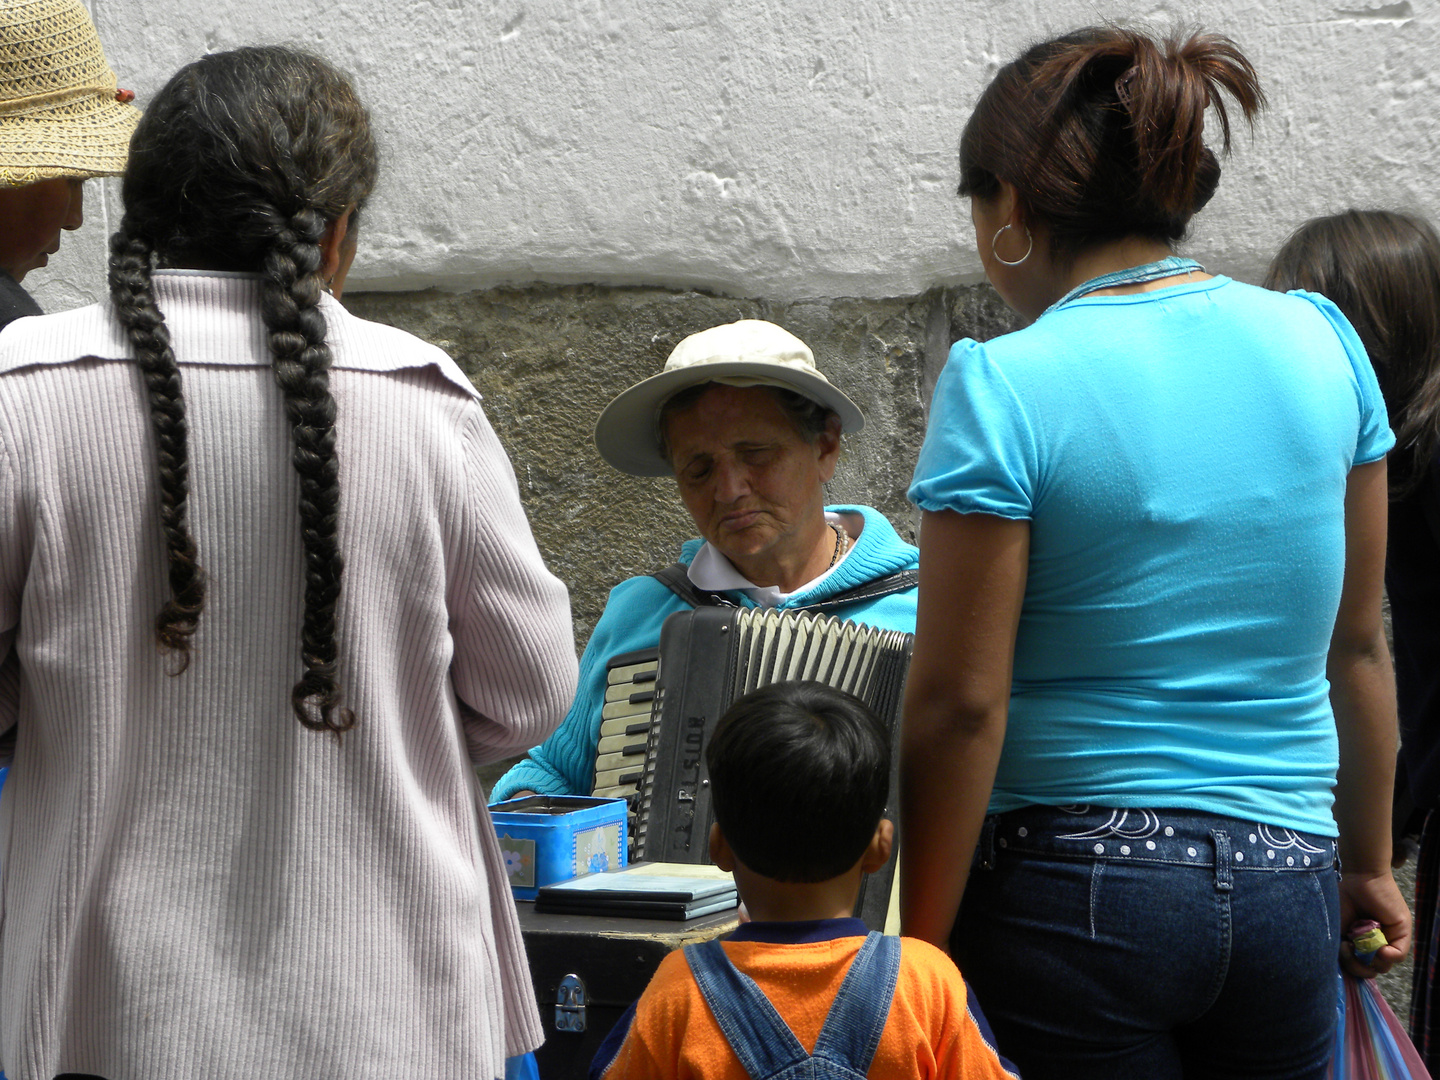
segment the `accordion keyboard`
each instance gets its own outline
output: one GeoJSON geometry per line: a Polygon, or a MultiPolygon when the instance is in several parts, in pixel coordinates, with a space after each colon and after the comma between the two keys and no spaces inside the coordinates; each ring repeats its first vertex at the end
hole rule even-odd
{"type": "Polygon", "coordinates": [[[658,648],[617,655],[607,663],[607,681],[592,790],[595,797],[623,797],[629,799],[632,833],[640,781],[643,773],[650,730],[658,660],[658,648]]]}

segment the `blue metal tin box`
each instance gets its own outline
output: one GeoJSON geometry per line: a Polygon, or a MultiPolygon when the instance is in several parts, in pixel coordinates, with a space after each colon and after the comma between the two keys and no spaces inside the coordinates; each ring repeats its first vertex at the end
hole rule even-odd
{"type": "Polygon", "coordinates": [[[539,887],[574,878],[582,874],[620,868],[627,864],[627,802],[622,798],[532,795],[496,804],[489,808],[515,898],[533,901],[539,887]]]}

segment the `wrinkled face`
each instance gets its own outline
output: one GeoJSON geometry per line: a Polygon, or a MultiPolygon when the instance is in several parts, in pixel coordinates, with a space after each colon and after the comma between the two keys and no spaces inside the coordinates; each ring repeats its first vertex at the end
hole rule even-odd
{"type": "Polygon", "coordinates": [[[755,577],[750,571],[767,565],[770,558],[802,546],[801,529],[823,515],[823,484],[833,475],[839,451],[838,423],[811,444],[799,433],[775,398],[765,388],[716,385],[707,390],[693,405],[669,416],[665,435],[680,494],[701,535],[758,585],[778,584],[755,577]]]}
{"type": "Polygon", "coordinates": [[[58,250],[61,231],[78,229],[83,222],[83,181],[77,178],[56,178],[18,187],[0,188],[0,267],[18,282],[30,271],[47,265],[49,255],[58,250]]]}

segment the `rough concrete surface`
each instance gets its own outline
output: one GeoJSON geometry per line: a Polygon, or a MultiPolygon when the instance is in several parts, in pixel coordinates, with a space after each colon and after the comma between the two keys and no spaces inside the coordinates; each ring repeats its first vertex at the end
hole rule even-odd
{"type": "Polygon", "coordinates": [[[903,499],[923,434],[928,391],[953,337],[990,337],[1011,327],[1011,318],[987,286],[956,287],[899,299],[772,302],[730,299],[696,292],[590,286],[539,286],[526,289],[502,288],[462,295],[395,293],[346,294],[345,303],[356,314],[404,328],[447,349],[480,389],[487,414],[513,461],[536,538],[550,566],[570,586],[579,639],[582,644],[617,580],[667,565],[694,530],[670,479],[633,479],[601,461],[590,438],[598,412],[619,390],[660,371],[670,350],[687,334],[739,318],[765,318],[785,326],[812,346],[821,369],[862,407],[868,419],[865,430],[846,439],[842,461],[826,495],[830,502],[864,502],[884,510],[905,537],[915,539],[915,510],[903,499]]]}
{"type": "MultiPolygon", "coordinates": [[[[1440,0],[1189,0],[969,0],[386,0],[89,0],[111,63],[143,106],[178,66],[210,51],[259,42],[292,42],[318,49],[350,71],[371,108],[383,151],[382,179],[368,212],[353,286],[405,290],[437,286],[458,291],[532,281],[655,285],[753,297],[911,296],[980,278],[966,210],[955,198],[955,148],[969,109],[997,68],[1037,38],[1108,19],[1167,26],[1180,21],[1233,35],[1256,65],[1272,103],[1251,137],[1241,124],[1217,197],[1200,217],[1190,250],[1209,266],[1254,281],[1283,237],[1304,218],[1355,204],[1408,207],[1440,215],[1434,168],[1440,157],[1440,0]]],[[[46,305],[60,308],[99,294],[110,207],[36,281],[46,305]]]]}

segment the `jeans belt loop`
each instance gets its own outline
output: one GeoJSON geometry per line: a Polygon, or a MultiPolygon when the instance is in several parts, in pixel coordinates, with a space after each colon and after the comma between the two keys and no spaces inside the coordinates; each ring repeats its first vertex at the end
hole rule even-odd
{"type": "Polygon", "coordinates": [[[1215,847],[1215,886],[1217,891],[1226,892],[1233,890],[1231,862],[1232,857],[1229,837],[1227,833],[1221,830],[1212,830],[1211,834],[1215,847]]]}
{"type": "Polygon", "coordinates": [[[995,843],[999,820],[998,815],[990,815],[985,818],[983,824],[978,846],[979,862],[980,869],[993,870],[996,864],[996,847],[995,843]]]}

